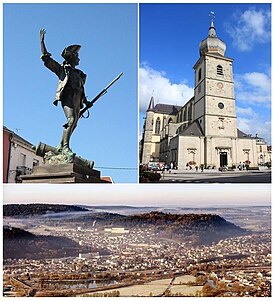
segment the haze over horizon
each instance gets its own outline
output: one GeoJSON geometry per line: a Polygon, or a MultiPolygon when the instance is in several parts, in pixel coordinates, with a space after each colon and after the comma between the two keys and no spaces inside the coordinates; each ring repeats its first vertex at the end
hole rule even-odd
{"type": "Polygon", "coordinates": [[[106,205],[115,205],[120,206],[124,205],[135,206],[154,206],[159,207],[168,206],[188,206],[192,207],[211,206],[233,206],[231,205],[245,206],[249,205],[253,206],[260,205],[267,206],[271,205],[271,186],[267,184],[260,185],[240,184],[226,184],[222,185],[216,184],[209,185],[209,184],[200,185],[199,189],[193,185],[172,185],[167,184],[161,185],[150,184],[146,185],[130,184],[123,184],[109,185],[107,190],[105,185],[100,184],[88,185],[41,185],[37,184],[31,185],[26,184],[22,185],[14,184],[16,185],[5,185],[3,188],[3,204],[30,203],[55,203],[75,205],[95,205],[99,206],[106,205]]]}

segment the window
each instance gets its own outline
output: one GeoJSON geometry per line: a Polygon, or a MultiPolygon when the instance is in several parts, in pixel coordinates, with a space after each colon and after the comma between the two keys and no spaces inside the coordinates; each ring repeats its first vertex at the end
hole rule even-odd
{"type": "Polygon", "coordinates": [[[218,65],[217,68],[217,75],[223,75],[223,67],[220,65],[218,65]]]}
{"type": "Polygon", "coordinates": [[[192,116],[192,105],[190,105],[188,109],[188,114],[187,112],[188,117],[188,121],[190,121],[192,116]]]}
{"type": "Polygon", "coordinates": [[[202,76],[201,72],[201,68],[200,67],[198,74],[198,81],[200,81],[202,76]]]}
{"type": "Polygon", "coordinates": [[[187,109],[185,107],[184,112],[184,117],[183,121],[186,121],[187,120],[186,111],[187,109]]]}
{"type": "Polygon", "coordinates": [[[171,117],[168,121],[168,125],[171,121],[172,123],[172,119],[171,117]]]}
{"type": "Polygon", "coordinates": [[[19,161],[19,165],[22,166],[26,166],[26,155],[22,153],[20,153],[19,161]]]}
{"type": "Polygon", "coordinates": [[[160,132],[160,121],[161,123],[159,116],[156,121],[155,128],[155,134],[159,134],[160,132]]]}
{"type": "Polygon", "coordinates": [[[181,121],[182,117],[182,111],[180,111],[177,117],[177,122],[181,122],[182,120],[181,121]]]}
{"type": "Polygon", "coordinates": [[[221,102],[219,102],[218,105],[219,108],[222,109],[224,108],[224,104],[221,102]]]}
{"type": "Polygon", "coordinates": [[[201,93],[201,85],[199,85],[198,88],[198,94],[201,93]]]}

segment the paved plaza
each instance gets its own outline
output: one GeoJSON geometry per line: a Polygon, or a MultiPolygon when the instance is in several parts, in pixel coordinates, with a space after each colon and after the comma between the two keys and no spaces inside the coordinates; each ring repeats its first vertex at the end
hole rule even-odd
{"type": "Polygon", "coordinates": [[[238,170],[228,171],[208,170],[206,168],[203,172],[199,170],[198,171],[192,170],[173,170],[161,172],[162,176],[159,183],[271,183],[271,170],[263,169],[265,170],[248,171],[244,170],[240,171],[238,170]]]}

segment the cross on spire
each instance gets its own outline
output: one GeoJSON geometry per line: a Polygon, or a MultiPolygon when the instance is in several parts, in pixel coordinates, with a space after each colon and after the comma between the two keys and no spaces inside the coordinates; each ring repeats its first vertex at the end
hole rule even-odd
{"type": "Polygon", "coordinates": [[[215,12],[211,11],[210,10],[209,16],[211,21],[213,21],[215,18],[215,12]]]}

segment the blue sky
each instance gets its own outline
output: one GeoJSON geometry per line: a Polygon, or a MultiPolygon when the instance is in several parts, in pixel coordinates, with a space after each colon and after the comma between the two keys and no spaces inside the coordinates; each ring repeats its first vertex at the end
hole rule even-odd
{"type": "Polygon", "coordinates": [[[140,13],[140,129],[143,124],[144,113],[147,108],[152,94],[157,102],[182,105],[193,96],[194,76],[193,66],[199,57],[199,42],[207,37],[210,20],[209,13],[214,10],[215,14],[214,21],[218,37],[227,44],[226,56],[234,59],[233,66],[235,85],[235,92],[238,127],[247,134],[258,135],[264,138],[267,142],[271,144],[271,4],[239,4],[235,3],[221,4],[189,4],[141,4],[140,13]]]}
{"type": "Polygon", "coordinates": [[[14,131],[35,145],[42,142],[55,146],[59,143],[65,118],[61,106],[56,107],[52,104],[58,80],[55,74],[45,67],[40,58],[39,28],[46,28],[45,42],[48,50],[54,59],[62,63],[61,51],[67,46],[73,44],[81,44],[79,68],[88,75],[85,86],[86,94],[90,100],[96,95],[121,72],[125,73],[94,106],[90,111],[90,118],[80,120],[71,140],[71,148],[81,157],[95,161],[95,168],[101,170],[101,174],[111,176],[116,183],[128,183],[137,182],[137,151],[138,135],[137,116],[138,112],[137,91],[137,74],[138,70],[137,51],[137,4],[72,4],[4,4],[3,14],[4,20],[4,81],[3,122],[5,126],[14,131]]]}

